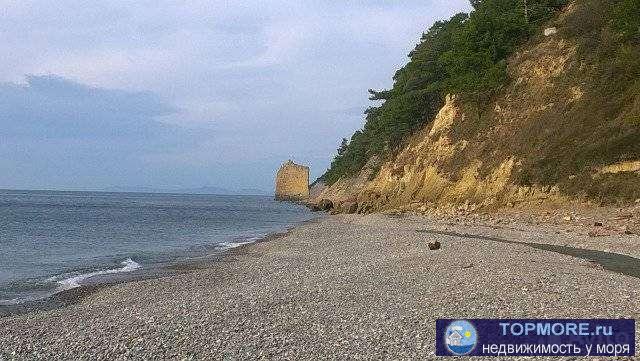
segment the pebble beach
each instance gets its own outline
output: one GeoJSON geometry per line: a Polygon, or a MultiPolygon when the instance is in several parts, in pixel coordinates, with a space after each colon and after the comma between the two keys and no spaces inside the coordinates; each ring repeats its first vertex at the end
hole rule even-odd
{"type": "Polygon", "coordinates": [[[507,244],[483,239],[434,233],[454,230],[459,233],[492,236],[515,241],[567,245],[640,256],[640,235],[612,235],[595,239],[579,231],[521,221],[499,226],[482,220],[463,222],[419,216],[351,215],[328,216],[302,225],[285,234],[232,250],[223,257],[194,263],[171,275],[111,285],[77,293],[77,299],[65,306],[0,317],[0,360],[55,359],[117,360],[138,359],[435,359],[435,319],[443,318],[640,318],[640,279],[604,269],[592,261],[530,247],[525,244],[507,244]],[[435,241],[442,243],[440,250],[430,250],[428,244],[435,241]]]}

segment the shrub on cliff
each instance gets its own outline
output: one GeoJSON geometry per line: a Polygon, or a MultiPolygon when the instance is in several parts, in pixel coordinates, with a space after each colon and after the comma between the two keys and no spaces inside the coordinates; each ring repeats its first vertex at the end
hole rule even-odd
{"type": "Polygon", "coordinates": [[[640,0],[621,0],[615,5],[613,13],[613,21],[614,27],[621,35],[626,40],[633,40],[640,41],[640,0]]]}

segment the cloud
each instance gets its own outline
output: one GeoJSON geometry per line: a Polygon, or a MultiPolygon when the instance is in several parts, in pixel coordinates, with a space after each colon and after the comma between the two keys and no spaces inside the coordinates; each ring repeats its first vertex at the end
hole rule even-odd
{"type": "Polygon", "coordinates": [[[111,136],[128,137],[145,135],[159,127],[156,117],[178,113],[175,107],[165,102],[158,96],[150,92],[132,92],[121,90],[92,87],[55,76],[26,76],[26,84],[0,83],[0,122],[5,136],[25,136],[55,138],[60,137],[104,137],[111,136]]]}
{"type": "MultiPolygon", "coordinates": [[[[146,155],[181,150],[188,153],[191,146],[200,140],[203,136],[158,120],[162,117],[178,114],[180,110],[152,92],[142,92],[94,87],[57,76],[28,76],[22,84],[0,83],[0,168],[6,171],[0,173],[0,187],[21,188],[34,188],[93,189],[124,184],[152,184],[157,176],[158,168],[151,167],[143,160],[146,155]]],[[[169,172],[165,165],[164,172],[169,172]]]]}

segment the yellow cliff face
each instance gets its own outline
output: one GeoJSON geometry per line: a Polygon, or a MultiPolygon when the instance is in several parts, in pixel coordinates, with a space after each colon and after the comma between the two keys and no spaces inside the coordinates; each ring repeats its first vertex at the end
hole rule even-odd
{"type": "Polygon", "coordinates": [[[517,164],[515,157],[507,157],[485,176],[480,174],[480,169],[483,163],[482,159],[477,159],[467,164],[456,174],[451,174],[444,166],[470,145],[467,140],[453,141],[449,134],[451,125],[463,117],[455,105],[455,100],[450,97],[430,129],[415,137],[409,145],[392,161],[384,163],[376,177],[369,181],[370,169],[366,168],[357,178],[344,179],[325,189],[319,197],[331,199],[336,203],[347,200],[358,200],[359,210],[365,212],[392,210],[408,210],[422,212],[436,208],[441,209],[458,209],[462,206],[466,210],[513,204],[544,201],[551,202],[560,202],[563,198],[558,192],[557,188],[525,187],[514,185],[511,180],[512,173],[517,164]]]}
{"type": "MultiPolygon", "coordinates": [[[[523,187],[515,185],[510,180],[517,161],[513,156],[505,158],[486,175],[481,175],[480,169],[483,164],[483,159],[476,159],[469,162],[456,174],[451,174],[445,166],[469,146],[469,141],[465,140],[453,141],[451,135],[452,128],[457,121],[464,121],[464,115],[456,105],[455,97],[447,97],[447,101],[430,128],[413,139],[408,146],[399,153],[395,160],[384,164],[378,174],[373,180],[360,184],[361,189],[356,196],[364,211],[402,210],[423,211],[434,208],[456,208],[473,209],[527,202],[538,202],[543,199],[555,201],[561,198],[556,189],[544,189],[536,187],[523,187]]],[[[344,196],[344,190],[340,196],[344,196]]]]}
{"type": "Polygon", "coordinates": [[[527,207],[534,205],[552,206],[613,196],[634,200],[640,197],[640,153],[638,145],[640,126],[628,120],[640,115],[640,92],[619,90],[626,98],[608,96],[606,83],[593,80],[606,75],[599,58],[581,52],[578,45],[582,40],[572,33],[572,28],[587,11],[577,1],[552,23],[559,31],[549,36],[539,35],[510,59],[507,67],[510,81],[500,93],[489,102],[479,105],[448,95],[445,103],[433,121],[411,137],[403,148],[381,164],[378,172],[372,178],[374,160],[356,177],[340,180],[322,191],[317,199],[328,198],[335,203],[357,200],[359,212],[393,211],[464,210],[504,207],[527,207]]]}
{"type": "Polygon", "coordinates": [[[483,160],[479,159],[466,165],[457,177],[453,177],[441,166],[448,163],[461,151],[468,147],[469,142],[465,140],[453,141],[450,135],[452,127],[456,121],[464,121],[465,116],[456,105],[455,97],[450,96],[430,127],[414,137],[410,143],[391,161],[384,163],[375,178],[369,180],[371,170],[368,166],[355,178],[343,179],[323,191],[317,198],[327,198],[337,202],[356,199],[360,205],[360,210],[365,212],[391,210],[425,211],[431,208],[456,207],[460,205],[473,208],[490,206],[496,204],[535,201],[549,198],[556,190],[519,187],[510,183],[510,177],[516,162],[514,157],[505,158],[488,176],[482,176],[478,173],[483,160]]]}

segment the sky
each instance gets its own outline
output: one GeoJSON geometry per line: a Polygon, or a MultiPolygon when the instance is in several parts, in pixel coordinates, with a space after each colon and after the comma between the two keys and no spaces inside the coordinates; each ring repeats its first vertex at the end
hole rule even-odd
{"type": "Polygon", "coordinates": [[[470,9],[467,0],[379,1],[331,1],[327,0],[161,1],[0,0],[0,188],[27,189],[99,190],[113,187],[190,188],[213,186],[234,190],[252,188],[272,193],[275,171],[287,158],[310,166],[313,180],[326,170],[343,136],[347,138],[364,124],[363,111],[371,104],[366,90],[390,88],[394,72],[408,61],[406,56],[433,22],[470,9]]]}

